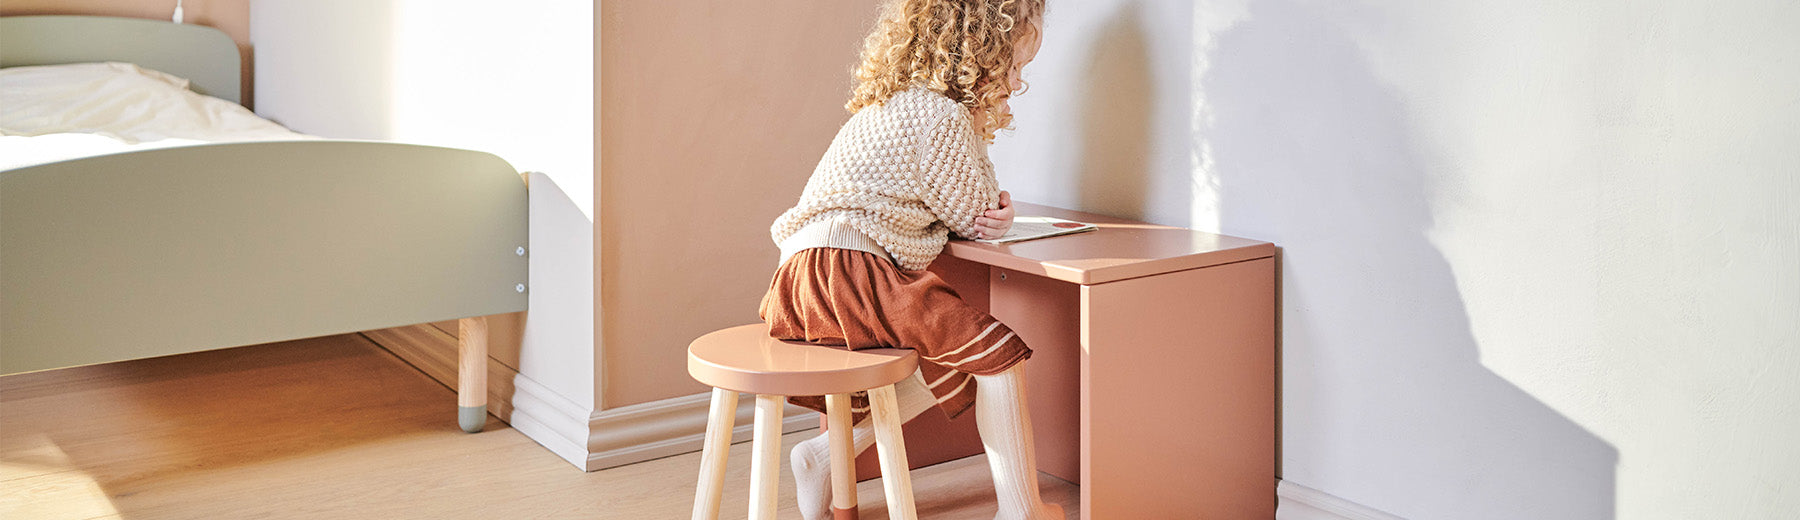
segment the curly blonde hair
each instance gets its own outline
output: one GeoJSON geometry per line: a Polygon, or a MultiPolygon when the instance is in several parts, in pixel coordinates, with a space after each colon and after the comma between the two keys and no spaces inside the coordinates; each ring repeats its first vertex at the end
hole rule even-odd
{"type": "Polygon", "coordinates": [[[985,115],[983,126],[974,130],[991,143],[996,130],[1008,127],[1013,117],[1004,108],[1012,93],[1008,82],[1015,46],[1022,38],[1033,37],[1040,29],[1045,0],[889,0],[873,32],[866,38],[861,64],[855,73],[858,83],[846,108],[853,113],[865,107],[882,104],[898,92],[919,84],[965,106],[972,116],[985,115]]]}

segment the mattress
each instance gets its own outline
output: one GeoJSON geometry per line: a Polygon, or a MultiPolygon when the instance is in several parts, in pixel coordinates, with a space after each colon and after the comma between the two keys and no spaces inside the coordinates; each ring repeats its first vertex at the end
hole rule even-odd
{"type": "Polygon", "coordinates": [[[310,139],[258,116],[236,103],[195,93],[186,79],[127,63],[111,62],[0,68],[0,170],[92,156],[149,149],[220,142],[310,139]]]}

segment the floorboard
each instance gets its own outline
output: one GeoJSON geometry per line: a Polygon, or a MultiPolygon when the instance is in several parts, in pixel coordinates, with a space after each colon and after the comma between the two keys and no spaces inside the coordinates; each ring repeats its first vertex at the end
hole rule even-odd
{"type": "MultiPolygon", "coordinates": [[[[482,434],[464,434],[455,426],[455,393],[359,335],[350,334],[126,362],[0,377],[0,518],[46,520],[239,518],[526,519],[632,519],[687,518],[700,454],[687,454],[585,474],[495,419],[482,434]]],[[[974,457],[914,471],[921,517],[953,520],[993,518],[993,493],[984,458],[974,457]]],[[[748,491],[748,443],[735,444],[728,471],[723,518],[744,518],[748,491]]],[[[1076,511],[1077,487],[1043,475],[1046,498],[1076,511]]],[[[884,519],[879,480],[859,485],[865,520],[884,519]]],[[[780,500],[783,518],[795,518],[792,481],[784,468],[780,500]]],[[[817,434],[815,430],[786,435],[784,446],[817,434]]]]}

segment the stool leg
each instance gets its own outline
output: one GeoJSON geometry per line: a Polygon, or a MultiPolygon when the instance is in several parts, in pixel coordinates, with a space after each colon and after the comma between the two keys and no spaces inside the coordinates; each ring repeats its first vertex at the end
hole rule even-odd
{"type": "Polygon", "coordinates": [[[716,520],[718,516],[724,477],[739,395],[735,391],[713,388],[710,411],[703,446],[703,452],[692,516],[693,520],[716,520]]]}
{"type": "Polygon", "coordinates": [[[868,391],[873,418],[877,447],[890,519],[901,520],[917,520],[909,471],[901,427],[904,421],[899,414],[894,386],[890,385],[868,391]]]}
{"type": "Polygon", "coordinates": [[[485,316],[458,319],[459,369],[458,387],[459,425],[466,433],[477,433],[483,430],[487,416],[488,327],[485,316]]]}
{"type": "Polygon", "coordinates": [[[751,469],[752,478],[750,501],[750,520],[773,520],[775,516],[779,478],[782,419],[786,398],[779,395],[757,395],[756,400],[753,449],[754,453],[751,469]]]}
{"type": "Polygon", "coordinates": [[[830,474],[833,520],[856,520],[858,513],[854,465],[855,457],[851,422],[852,416],[849,394],[826,395],[830,464],[830,474]]]}

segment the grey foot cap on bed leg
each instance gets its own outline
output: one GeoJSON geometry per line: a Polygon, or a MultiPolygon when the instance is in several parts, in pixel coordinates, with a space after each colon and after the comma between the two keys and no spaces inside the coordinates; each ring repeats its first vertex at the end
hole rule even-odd
{"type": "Polygon", "coordinates": [[[487,407],[484,405],[480,406],[468,407],[459,407],[458,418],[462,430],[468,433],[477,433],[483,430],[487,417],[487,407]]]}

